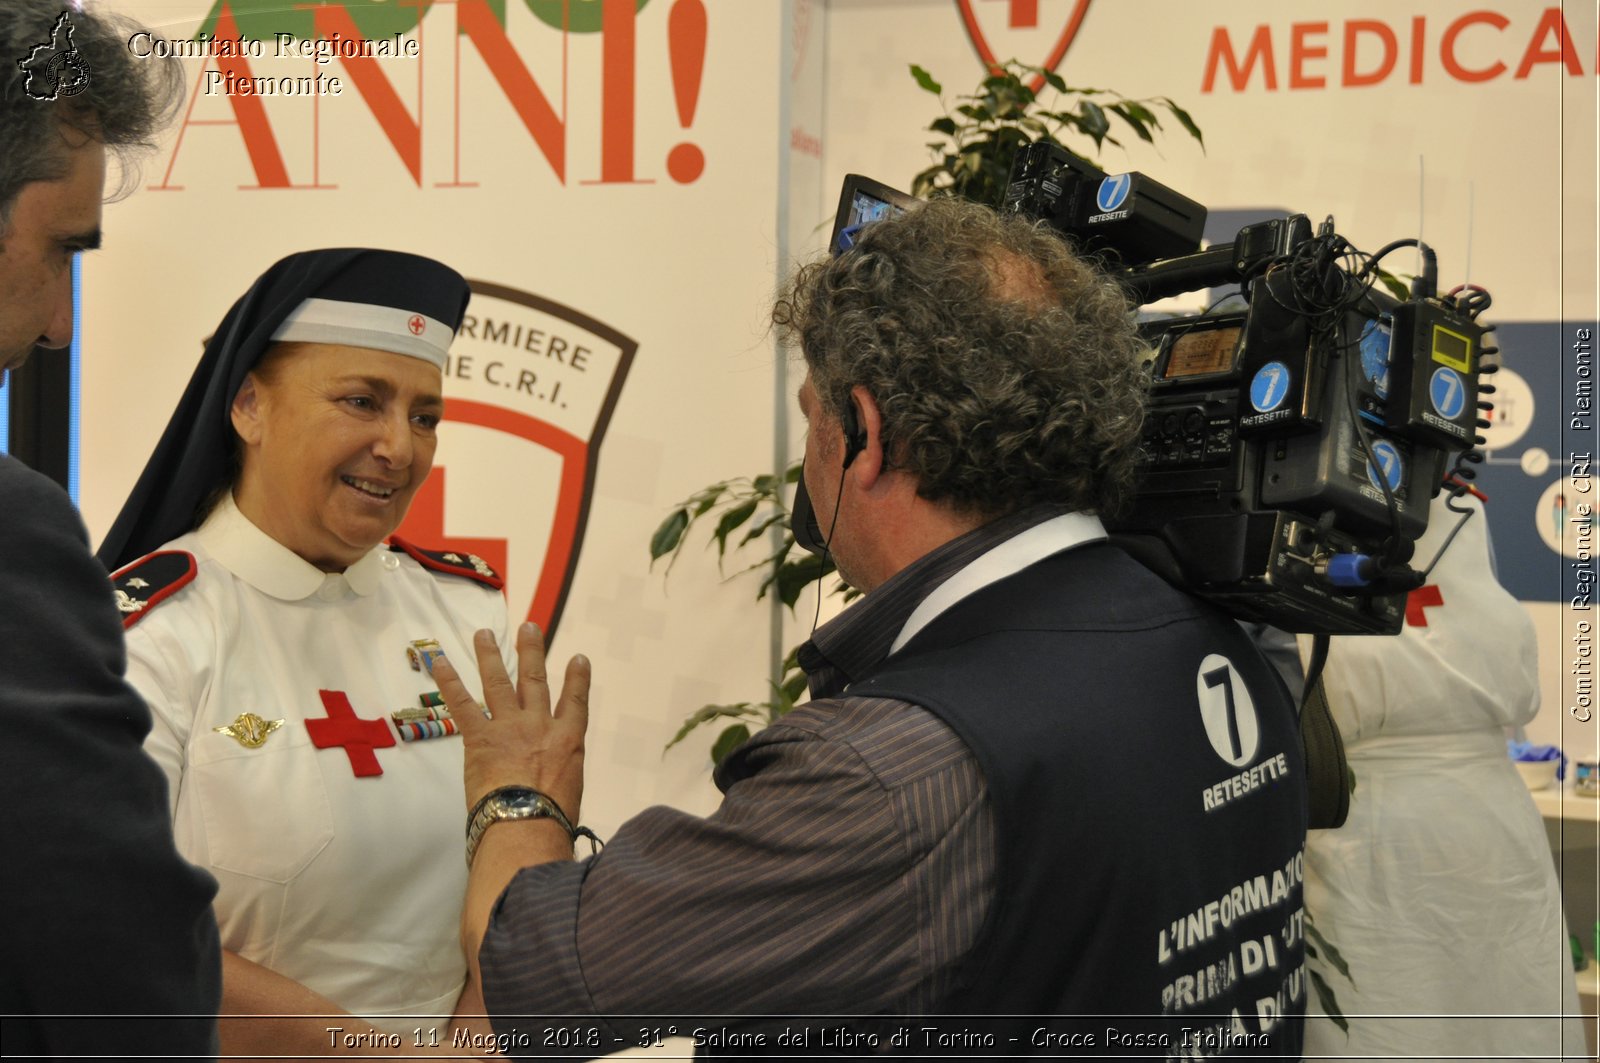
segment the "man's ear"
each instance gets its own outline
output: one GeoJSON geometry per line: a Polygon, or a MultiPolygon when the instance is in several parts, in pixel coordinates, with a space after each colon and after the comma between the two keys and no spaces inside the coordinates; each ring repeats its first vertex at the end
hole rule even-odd
{"type": "Polygon", "coordinates": [[[858,427],[865,441],[864,446],[851,464],[850,469],[863,489],[872,489],[885,468],[881,436],[882,414],[873,397],[866,387],[858,385],[852,388],[851,397],[856,408],[858,427]]]}
{"type": "Polygon", "coordinates": [[[256,375],[252,372],[248,374],[234,398],[230,411],[230,416],[234,429],[245,445],[255,445],[259,443],[262,435],[261,396],[256,375]]]}

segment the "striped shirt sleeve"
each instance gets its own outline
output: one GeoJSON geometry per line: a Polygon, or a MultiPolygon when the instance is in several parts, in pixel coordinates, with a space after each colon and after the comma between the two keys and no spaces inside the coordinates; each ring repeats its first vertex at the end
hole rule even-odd
{"type": "Polygon", "coordinates": [[[968,750],[942,722],[915,706],[876,698],[811,703],[757,736],[737,753],[722,807],[704,819],[668,808],[652,808],[624,824],[601,854],[582,863],[539,865],[518,873],[499,903],[480,954],[490,1014],[705,1016],[772,1013],[831,1014],[928,1010],[943,992],[986,914],[994,867],[993,824],[980,773],[968,750]]]}

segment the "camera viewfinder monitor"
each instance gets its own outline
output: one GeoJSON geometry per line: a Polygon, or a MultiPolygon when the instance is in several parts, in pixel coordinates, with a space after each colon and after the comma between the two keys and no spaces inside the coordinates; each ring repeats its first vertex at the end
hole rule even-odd
{"type": "Polygon", "coordinates": [[[828,246],[831,255],[836,256],[853,247],[857,233],[867,224],[888,217],[898,216],[920,201],[915,198],[862,175],[850,174],[845,177],[833,230],[828,246]]]}

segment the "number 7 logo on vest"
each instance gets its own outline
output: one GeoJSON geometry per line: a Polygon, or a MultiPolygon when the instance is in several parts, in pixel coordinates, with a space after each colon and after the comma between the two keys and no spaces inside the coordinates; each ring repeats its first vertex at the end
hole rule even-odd
{"type": "Polygon", "coordinates": [[[1260,732],[1254,704],[1248,689],[1230,660],[1223,655],[1211,654],[1201,662],[1197,675],[1197,699],[1204,726],[1215,751],[1223,760],[1236,767],[1243,767],[1254,760],[1259,746],[1260,732]]]}

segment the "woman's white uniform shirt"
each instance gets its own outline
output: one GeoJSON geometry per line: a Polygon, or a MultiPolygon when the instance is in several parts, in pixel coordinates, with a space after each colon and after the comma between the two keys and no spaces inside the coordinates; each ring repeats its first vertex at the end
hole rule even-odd
{"type": "MultiPolygon", "coordinates": [[[[397,1015],[449,1017],[467,973],[457,934],[466,880],[461,738],[455,735],[401,742],[391,712],[413,707],[438,684],[408,664],[407,647],[413,640],[436,639],[478,697],[472,635],[483,627],[497,632],[509,672],[515,665],[514,631],[501,592],[472,579],[427,569],[410,556],[379,546],[342,574],[325,574],[262,532],[226,497],[201,527],[162,548],[194,555],[195,579],[148,607],[128,632],[128,679],[148,701],[156,723],[145,748],[167,773],[177,843],[184,856],[215,874],[221,887],[215,903],[223,947],[307,986],[363,1018],[397,1015]],[[382,774],[358,777],[345,747],[316,748],[305,722],[329,718],[321,691],[342,692],[357,717],[395,741],[372,751],[382,774]],[[280,725],[255,749],[220,731],[248,713],[280,725]]],[[[428,1022],[407,1017],[377,1025],[400,1032],[428,1022]]]]}

